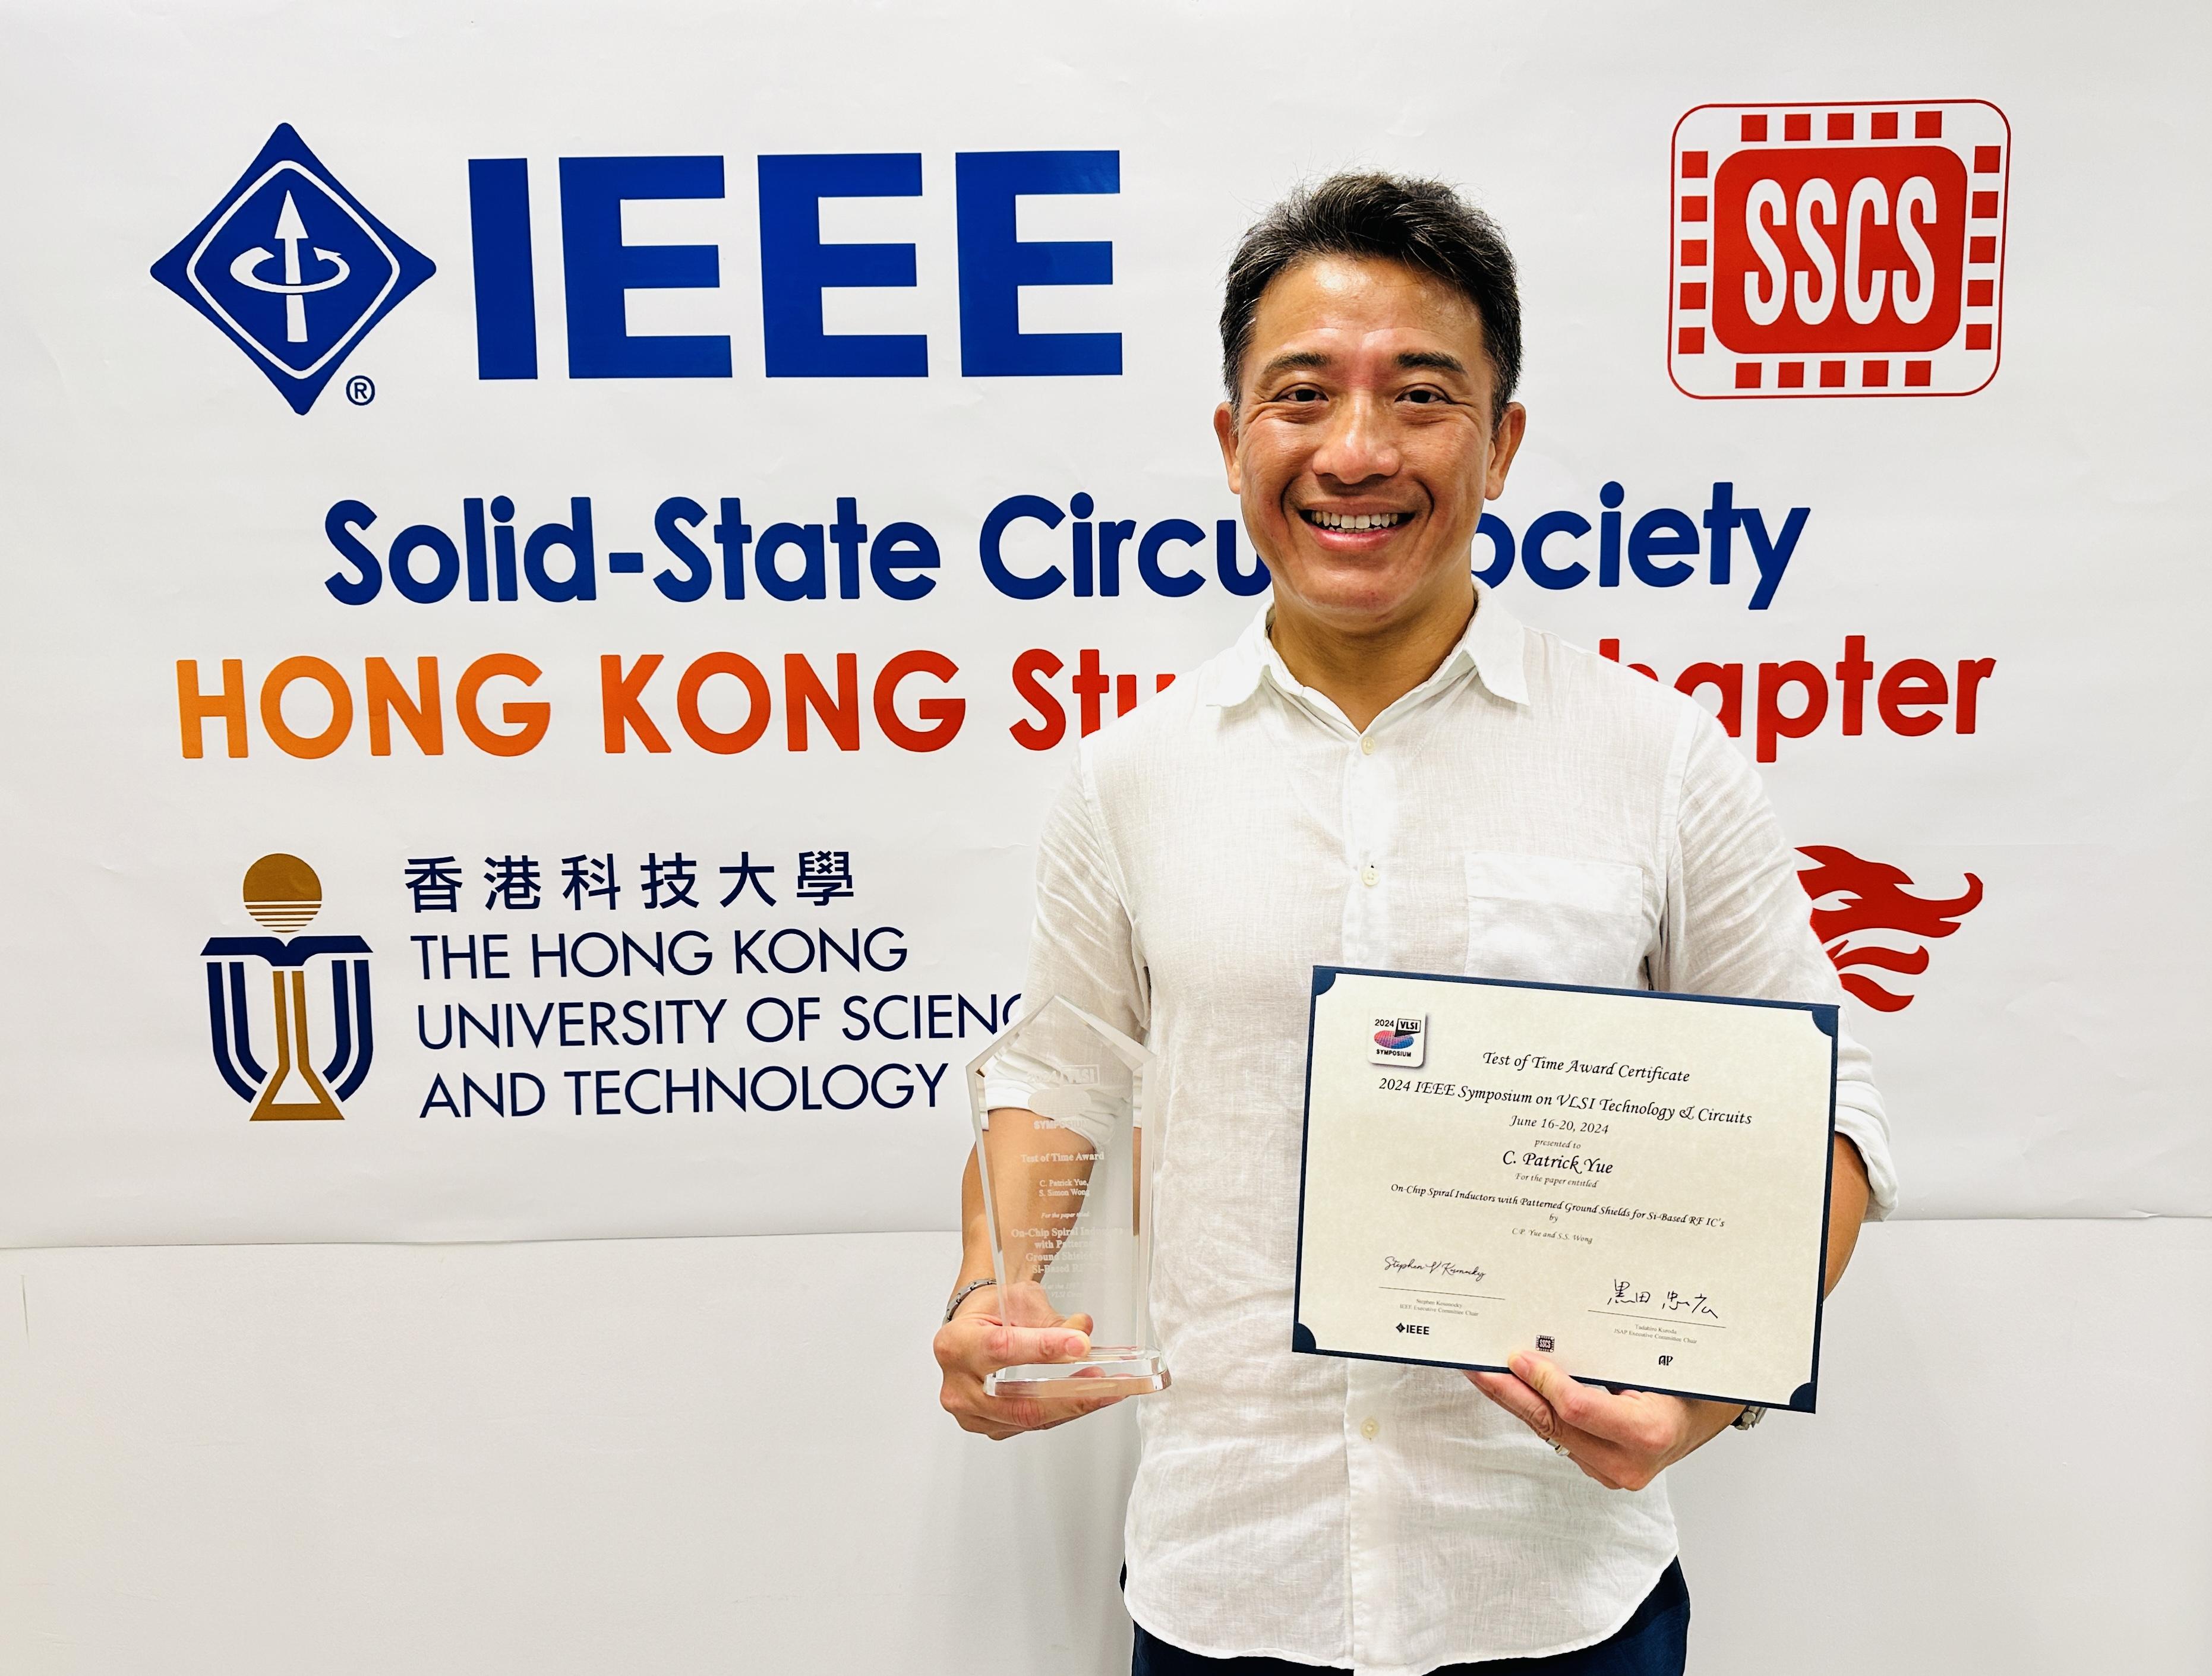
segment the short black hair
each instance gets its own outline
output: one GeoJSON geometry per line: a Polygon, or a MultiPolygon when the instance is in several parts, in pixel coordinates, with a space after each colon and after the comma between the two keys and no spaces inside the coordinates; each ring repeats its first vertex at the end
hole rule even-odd
{"type": "Polygon", "coordinates": [[[1493,370],[1492,421],[1498,419],[1516,387],[1522,369],[1522,331],[1515,260],[1496,222],[1443,182],[1376,173],[1346,173],[1297,189],[1246,232],[1228,269],[1220,324],[1224,386],[1231,405],[1239,402],[1242,366],[1264,291],[1282,273],[1307,260],[1328,254],[1389,259],[1441,281],[1469,301],[1481,319],[1485,349],[1493,370]]]}

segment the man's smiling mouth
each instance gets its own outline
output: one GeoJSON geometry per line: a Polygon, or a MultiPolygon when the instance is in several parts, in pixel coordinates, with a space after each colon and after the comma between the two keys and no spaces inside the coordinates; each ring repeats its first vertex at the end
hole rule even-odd
{"type": "Polygon", "coordinates": [[[1301,509],[1299,515],[1310,525],[1318,528],[1347,531],[1358,531],[1396,527],[1411,521],[1414,514],[1410,512],[1361,513],[1343,513],[1316,509],[1301,509]]]}

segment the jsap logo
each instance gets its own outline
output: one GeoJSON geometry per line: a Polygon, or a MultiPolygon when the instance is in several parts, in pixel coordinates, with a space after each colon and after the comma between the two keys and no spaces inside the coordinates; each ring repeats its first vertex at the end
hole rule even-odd
{"type": "MultiPolygon", "coordinates": [[[[270,936],[211,938],[204,947],[210,1027],[216,1069],[234,1093],[252,1103],[252,1120],[343,1118],[340,1104],[359,1089],[370,1070],[374,1044],[368,944],[358,935],[270,936]],[[328,956],[331,1054],[318,1072],[312,1051],[307,968],[319,956],[328,956]],[[253,1049],[255,1006],[248,993],[249,961],[263,962],[270,969],[271,997],[267,1046],[275,1063],[264,1068],[253,1049]]],[[[316,916],[323,902],[320,880],[306,860],[275,853],[256,860],[246,873],[242,895],[249,915],[272,933],[295,933],[316,916]]]]}
{"type": "Polygon", "coordinates": [[[1691,110],[1676,125],[1671,167],[1670,373],[1684,393],[1700,398],[1961,395],[1980,390],[1997,368],[2011,133],[2002,112],[1982,100],[1936,100],[1809,106],[1715,105],[1691,110]]]}
{"type": "Polygon", "coordinates": [[[270,379],[296,413],[305,414],[353,349],[382,317],[435,271],[434,264],[383,225],[334,179],[289,124],[281,124],[216,209],[151,268],[152,275],[220,328],[270,379]]]}

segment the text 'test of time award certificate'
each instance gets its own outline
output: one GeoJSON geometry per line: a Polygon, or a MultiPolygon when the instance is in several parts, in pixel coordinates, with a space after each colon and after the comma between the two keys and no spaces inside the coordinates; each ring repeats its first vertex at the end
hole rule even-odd
{"type": "Polygon", "coordinates": [[[1807,1412],[1814,1407],[1833,1117],[1837,1009],[1826,1005],[1696,997],[1316,967],[1311,1013],[1293,1347],[1310,1353],[1499,1369],[1515,1352],[1538,1349],[1583,1380],[1807,1412]]]}

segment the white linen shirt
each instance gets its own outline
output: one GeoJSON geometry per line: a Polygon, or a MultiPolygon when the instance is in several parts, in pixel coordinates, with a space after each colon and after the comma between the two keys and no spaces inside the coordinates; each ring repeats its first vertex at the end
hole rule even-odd
{"type": "MultiPolygon", "coordinates": [[[[1389,1676],[1419,1676],[1444,1664],[1561,1652],[1602,1640],[1626,1622],[1677,1551],[1663,1480],[1637,1494],[1602,1490],[1452,1370],[1293,1354],[1290,1345],[1310,969],[1322,963],[1827,1002],[1842,999],[1784,842],[1753,770],[1707,713],[1684,696],[1516,620],[1485,590],[1465,636],[1432,676],[1360,731],[1281,663],[1262,613],[1232,648],[1087,741],[1042,834],[1028,997],[1064,996],[1149,1044],[1160,1062],[1148,1085],[1165,1092],[1152,1303],[1172,1387],[1138,1402],[1142,1451],[1126,1520],[1127,1606],[1136,1621],[1168,1643],[1209,1656],[1261,1655],[1389,1676]]],[[[1863,1156],[1879,1217],[1895,1201],[1885,1120],[1863,1048],[1840,1041],[1838,1125],[1863,1156]]]]}

